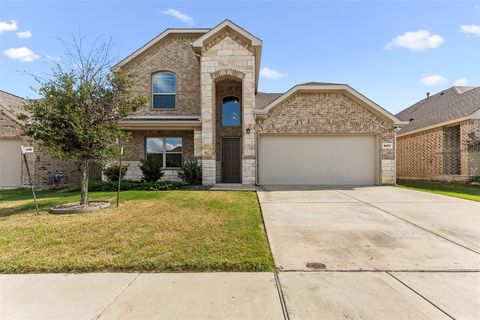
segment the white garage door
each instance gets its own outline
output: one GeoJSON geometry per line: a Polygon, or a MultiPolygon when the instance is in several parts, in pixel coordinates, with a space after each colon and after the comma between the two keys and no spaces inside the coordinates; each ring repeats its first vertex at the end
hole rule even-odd
{"type": "Polygon", "coordinates": [[[316,185],[375,185],[375,136],[338,136],[261,136],[259,147],[259,184],[316,185]]]}
{"type": "Polygon", "coordinates": [[[21,145],[20,140],[0,140],[0,188],[11,187],[21,187],[21,145]]]}

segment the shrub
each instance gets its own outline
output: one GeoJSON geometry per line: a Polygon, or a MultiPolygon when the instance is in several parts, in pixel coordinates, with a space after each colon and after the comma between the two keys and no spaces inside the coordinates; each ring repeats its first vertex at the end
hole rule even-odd
{"type": "Polygon", "coordinates": [[[143,176],[143,180],[147,182],[155,182],[159,180],[163,175],[164,174],[161,168],[161,164],[159,160],[155,159],[144,159],[140,161],[141,163],[139,166],[142,172],[143,176]]]}
{"type": "MultiPolygon", "coordinates": [[[[176,190],[182,188],[183,184],[179,182],[169,181],[146,182],[136,181],[131,181],[127,180],[121,182],[121,190],[124,191],[134,190],[137,191],[151,191],[172,190],[176,190]]],[[[101,191],[106,192],[113,191],[117,191],[118,184],[115,182],[111,182],[91,181],[89,185],[90,191],[101,191]]]]}
{"type": "MultiPolygon", "coordinates": [[[[111,182],[118,181],[119,175],[119,165],[117,164],[113,164],[115,165],[112,165],[103,169],[103,172],[106,177],[107,177],[108,181],[113,181],[111,182]]],[[[126,166],[122,166],[121,173],[121,179],[123,180],[127,171],[128,167],[128,165],[124,165],[126,166]]]]}
{"type": "Polygon", "coordinates": [[[179,178],[180,178],[185,182],[189,184],[201,184],[202,182],[202,171],[201,167],[198,163],[197,160],[188,160],[183,163],[183,164],[181,168],[178,173],[179,178]]]}

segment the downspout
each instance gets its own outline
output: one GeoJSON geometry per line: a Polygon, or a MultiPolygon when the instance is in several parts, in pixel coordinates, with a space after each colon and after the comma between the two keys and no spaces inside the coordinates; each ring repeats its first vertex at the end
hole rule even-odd
{"type": "Polygon", "coordinates": [[[401,128],[395,127],[394,132],[394,185],[397,185],[397,131],[401,128]]]}

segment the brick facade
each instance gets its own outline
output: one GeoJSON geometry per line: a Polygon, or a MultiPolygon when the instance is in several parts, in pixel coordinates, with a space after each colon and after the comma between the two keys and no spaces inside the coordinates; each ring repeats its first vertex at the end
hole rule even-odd
{"type": "Polygon", "coordinates": [[[312,93],[298,92],[293,94],[270,112],[267,118],[258,120],[257,131],[260,134],[317,135],[330,134],[351,134],[374,135],[378,138],[378,172],[379,182],[383,184],[395,184],[395,149],[382,150],[382,143],[395,143],[395,134],[393,121],[382,118],[374,114],[358,103],[341,92],[336,93],[318,92],[312,93]]]}
{"type": "MultiPolygon", "coordinates": [[[[378,116],[348,97],[339,93],[314,93],[289,97],[284,105],[279,107],[265,119],[258,122],[255,117],[255,102],[257,67],[260,51],[261,41],[248,36],[229,22],[225,22],[212,33],[205,36],[200,32],[190,34],[191,31],[175,32],[168,33],[157,42],[142,49],[143,51],[120,66],[134,73],[138,80],[137,90],[150,97],[151,93],[151,75],[160,71],[174,72],[177,76],[177,101],[175,110],[152,110],[150,101],[138,115],[177,116],[201,116],[201,127],[194,127],[186,132],[184,140],[184,153],[199,160],[202,167],[204,185],[210,185],[221,181],[221,137],[241,137],[241,183],[253,185],[256,181],[256,157],[257,129],[262,133],[270,133],[281,132],[291,134],[364,134],[375,135],[379,150],[377,159],[378,183],[391,184],[395,182],[395,148],[388,150],[380,149],[383,142],[395,144],[395,134],[393,120],[378,116]],[[221,128],[221,99],[227,95],[239,96],[241,100],[241,128],[221,128]]],[[[144,155],[144,137],[150,133],[143,130],[132,131],[132,140],[126,144],[132,151],[132,155],[125,160],[133,162],[132,170],[128,175],[138,177],[138,162],[144,155]]],[[[154,131],[153,134],[162,134],[161,131],[154,131]]]]}
{"type": "Polygon", "coordinates": [[[136,91],[142,93],[149,98],[145,107],[138,113],[144,115],[201,115],[200,102],[200,65],[199,60],[194,53],[192,49],[191,44],[199,35],[177,34],[179,35],[172,34],[155,44],[140,55],[128,62],[123,68],[135,75],[137,83],[136,91]],[[152,109],[151,92],[152,84],[151,79],[153,74],[162,71],[169,71],[175,73],[177,82],[176,109],[152,109]]]}
{"type": "Polygon", "coordinates": [[[398,137],[397,140],[397,153],[398,161],[397,174],[399,178],[418,178],[440,180],[465,180],[470,176],[479,175],[480,167],[480,150],[474,146],[476,141],[480,141],[480,120],[470,120],[443,127],[439,127],[424,131],[398,137]]]}

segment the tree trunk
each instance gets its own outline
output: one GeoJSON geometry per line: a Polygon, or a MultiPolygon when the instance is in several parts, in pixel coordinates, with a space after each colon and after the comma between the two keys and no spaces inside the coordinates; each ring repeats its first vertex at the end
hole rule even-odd
{"type": "Polygon", "coordinates": [[[89,171],[89,165],[88,160],[82,160],[81,162],[81,166],[80,187],[80,192],[81,194],[80,205],[85,206],[83,205],[88,205],[88,191],[89,171]]]}

